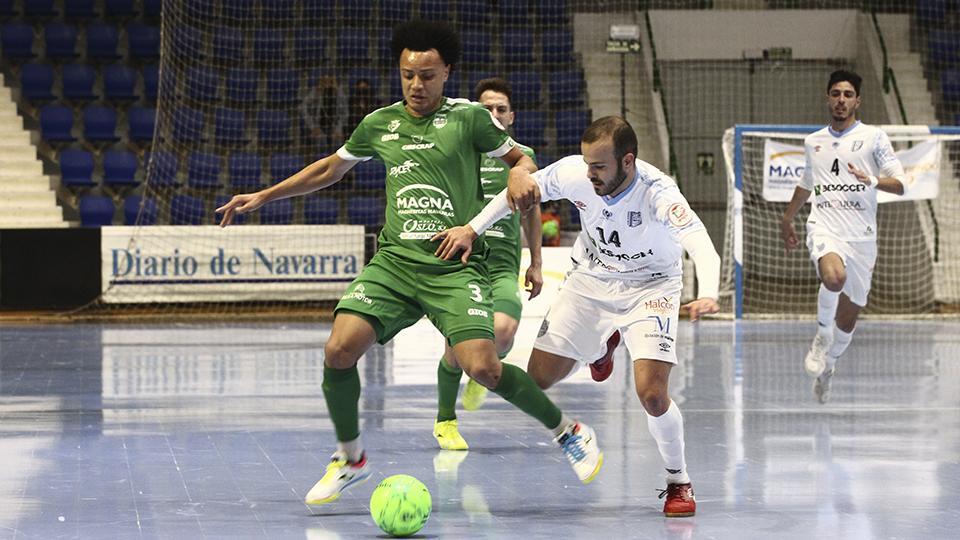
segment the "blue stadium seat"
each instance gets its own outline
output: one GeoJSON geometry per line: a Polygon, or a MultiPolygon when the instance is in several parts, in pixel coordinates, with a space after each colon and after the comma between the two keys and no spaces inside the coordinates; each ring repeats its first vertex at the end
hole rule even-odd
{"type": "Polygon", "coordinates": [[[264,62],[279,62],[285,59],[285,39],[286,32],[279,30],[267,30],[261,29],[254,32],[253,45],[253,53],[254,59],[264,62]]]}
{"type": "Polygon", "coordinates": [[[542,59],[545,64],[566,64],[570,62],[574,53],[573,35],[569,30],[561,29],[544,30],[542,41],[542,59]]]}
{"type": "Polygon", "coordinates": [[[358,64],[363,64],[369,62],[370,58],[368,50],[370,39],[366,30],[353,28],[344,28],[339,30],[337,37],[337,58],[340,63],[353,65],[358,64]]]}
{"type": "Polygon", "coordinates": [[[580,70],[571,70],[552,73],[549,80],[549,104],[554,107],[563,106],[578,106],[582,103],[583,97],[583,79],[580,70]]]}
{"type": "Polygon", "coordinates": [[[159,18],[161,14],[162,0],[143,0],[142,3],[144,12],[144,16],[150,18],[159,18]]]}
{"type": "Polygon", "coordinates": [[[203,223],[206,211],[204,203],[202,199],[188,195],[182,194],[177,194],[171,199],[170,208],[170,223],[173,225],[199,225],[203,223]]]}
{"type": "Polygon", "coordinates": [[[302,19],[306,21],[317,22],[324,22],[334,20],[333,11],[335,4],[334,0],[299,0],[299,3],[302,4],[302,19]]]}
{"type": "Polygon", "coordinates": [[[120,58],[118,51],[119,33],[115,25],[99,23],[94,23],[86,27],[87,59],[104,60],[115,60],[120,58]]]}
{"type": "Polygon", "coordinates": [[[380,5],[380,18],[383,26],[390,27],[402,22],[412,19],[412,0],[381,0],[380,5]]]}
{"type": "MultiPolygon", "coordinates": [[[[299,15],[297,7],[304,2],[301,0],[270,0],[262,3],[262,9],[267,13],[269,18],[273,20],[289,20],[292,22],[299,15]]],[[[321,17],[330,19],[332,18],[333,4],[332,0],[322,0],[321,5],[329,8],[321,12],[321,17]]],[[[317,20],[308,16],[305,9],[303,20],[317,20]]]]}
{"type": "Polygon", "coordinates": [[[227,26],[217,26],[212,29],[212,53],[214,58],[221,61],[240,60],[244,59],[244,34],[241,29],[227,26]]]}
{"type": "MultiPolygon", "coordinates": [[[[379,89],[380,75],[378,70],[369,68],[354,68],[349,71],[347,79],[347,89],[354,88],[357,82],[363,79],[367,81],[371,88],[372,94],[375,96],[379,95],[379,89]]],[[[398,78],[395,73],[390,73],[394,78],[398,78]]]]}
{"type": "Polygon", "coordinates": [[[940,68],[951,67],[960,63],[960,32],[950,30],[936,29],[930,31],[928,35],[928,51],[929,57],[935,68],[940,68]]]}
{"type": "Polygon", "coordinates": [[[532,31],[527,29],[508,29],[503,32],[502,37],[502,52],[503,60],[506,64],[513,65],[523,64],[524,65],[533,63],[534,41],[534,35],[532,31]]]}
{"type": "MultiPolygon", "coordinates": [[[[134,0],[104,0],[105,14],[111,17],[130,17],[136,15],[137,13],[134,0]]],[[[163,0],[156,0],[156,3],[159,3],[163,0]]]]}
{"type": "Polygon", "coordinates": [[[229,145],[241,144],[250,140],[246,133],[246,124],[244,112],[240,110],[224,108],[216,108],[214,115],[214,123],[215,139],[218,144],[229,145]]]}
{"type": "Polygon", "coordinates": [[[220,183],[219,179],[221,168],[221,156],[208,153],[194,152],[189,155],[187,162],[187,183],[189,187],[201,189],[220,188],[220,183]]]}
{"type": "Polygon", "coordinates": [[[352,224],[370,226],[378,226],[383,224],[385,210],[385,205],[382,197],[365,197],[361,196],[350,198],[347,209],[349,223],[352,224]]]}
{"type": "Polygon", "coordinates": [[[280,153],[271,156],[269,168],[271,183],[275,184],[299,172],[305,165],[304,160],[299,156],[290,154],[280,153]]]}
{"type": "Polygon", "coordinates": [[[65,106],[52,104],[43,106],[40,111],[40,119],[41,133],[43,140],[49,143],[72,142],[78,140],[72,135],[72,131],[74,120],[72,110],[65,106]]]}
{"type": "Polygon", "coordinates": [[[183,24],[173,26],[170,33],[171,45],[181,51],[189,51],[191,59],[202,59],[206,56],[203,47],[203,36],[199,29],[183,24]]]}
{"type": "Polygon", "coordinates": [[[96,0],[64,0],[64,13],[67,18],[86,19],[90,19],[98,17],[99,13],[96,7],[96,0]]]}
{"type": "Polygon", "coordinates": [[[15,0],[0,0],[0,18],[6,19],[15,17],[19,15],[17,7],[15,4],[15,0]]]}
{"type": "MultiPolygon", "coordinates": [[[[377,57],[378,65],[382,68],[395,69],[398,63],[397,59],[393,57],[391,41],[392,43],[392,33],[383,33],[378,37],[377,46],[377,57]]],[[[392,72],[391,74],[395,79],[396,77],[392,72]]]]}
{"type": "Polygon", "coordinates": [[[257,70],[245,68],[232,68],[227,73],[225,85],[227,100],[235,102],[251,102],[257,100],[257,90],[259,82],[259,73],[257,70]]]}
{"type": "Polygon", "coordinates": [[[582,135],[590,123],[591,114],[589,110],[577,110],[575,111],[565,111],[557,112],[555,118],[555,122],[558,146],[578,146],[582,135]]]}
{"type": "Polygon", "coordinates": [[[231,153],[228,157],[228,173],[229,183],[232,187],[240,189],[259,189],[262,185],[261,177],[262,163],[260,156],[256,154],[237,152],[231,153]]]}
{"type": "Polygon", "coordinates": [[[115,187],[131,187],[139,184],[136,175],[138,167],[138,159],[135,153],[124,150],[109,150],[104,153],[102,161],[104,175],[103,176],[103,184],[115,187]]]}
{"type": "Polygon", "coordinates": [[[542,103],[541,96],[542,85],[540,72],[535,70],[529,70],[513,73],[508,76],[508,80],[512,86],[513,94],[511,99],[511,103],[514,108],[522,108],[526,106],[538,106],[542,103]]]}
{"type": "Polygon", "coordinates": [[[517,141],[523,144],[531,147],[535,150],[545,145],[546,139],[545,135],[547,122],[547,116],[545,112],[539,111],[526,111],[522,110],[517,112],[516,118],[513,127],[514,133],[517,141]]]}
{"type": "Polygon", "coordinates": [[[94,68],[86,64],[68,64],[63,66],[61,71],[62,79],[63,97],[68,100],[83,101],[96,100],[99,96],[94,91],[94,84],[96,77],[96,72],[94,68]]]}
{"type": "Polygon", "coordinates": [[[89,142],[105,143],[118,141],[121,139],[116,135],[117,121],[117,111],[111,107],[96,105],[89,105],[84,108],[83,114],[84,132],[84,138],[89,142]]]}
{"type": "Polygon", "coordinates": [[[184,142],[199,142],[203,140],[204,117],[202,112],[188,107],[181,107],[174,111],[172,131],[171,135],[175,141],[184,142]]]}
{"type": "Polygon", "coordinates": [[[155,129],[156,121],[156,108],[150,107],[133,106],[128,109],[127,114],[130,140],[134,142],[147,142],[152,141],[155,129]]]}
{"type": "MultiPolygon", "coordinates": [[[[223,11],[223,17],[228,20],[251,22],[256,12],[256,0],[231,0],[221,2],[220,5],[223,11]]],[[[212,2],[210,7],[215,7],[212,2]]]]}
{"type": "Polygon", "coordinates": [[[499,20],[501,27],[508,28],[514,28],[522,26],[529,27],[532,23],[531,19],[532,9],[529,0],[498,0],[498,10],[499,20]]]}
{"type": "Polygon", "coordinates": [[[157,64],[145,65],[142,72],[144,84],[144,92],[147,99],[152,101],[157,99],[159,82],[159,70],[157,64]]]}
{"type": "MultiPolygon", "coordinates": [[[[388,98],[391,103],[399,101],[403,99],[401,81],[398,76],[388,77],[389,81],[389,94],[388,98]]],[[[356,126],[347,126],[348,129],[352,129],[356,126]]],[[[446,86],[445,91],[446,93],[446,86]]]]}
{"type": "Polygon", "coordinates": [[[292,141],[290,130],[292,124],[289,114],[285,111],[262,110],[257,113],[257,123],[258,139],[261,144],[276,145],[290,144],[292,141]]]}
{"type": "Polygon", "coordinates": [[[155,225],[157,220],[157,207],[156,200],[152,198],[145,198],[139,195],[128,195],[124,201],[123,209],[125,225],[155,225]]]}
{"type": "MultiPolygon", "coordinates": [[[[230,195],[221,195],[216,195],[214,202],[214,208],[219,208],[226,204],[233,197],[230,195]]],[[[240,214],[234,213],[231,225],[241,225],[246,223],[248,219],[248,214],[240,214]]],[[[219,223],[223,216],[222,213],[216,212],[215,211],[214,216],[215,223],[219,223]]]]}
{"type": "Polygon", "coordinates": [[[461,33],[462,49],[462,62],[478,66],[487,67],[493,62],[492,49],[492,38],[489,32],[469,29],[471,30],[465,30],[461,33]]]}
{"type": "Polygon", "coordinates": [[[354,174],[354,188],[360,190],[375,190],[382,191],[385,187],[386,170],[382,162],[373,159],[369,159],[358,164],[353,168],[354,174]]]}
{"type": "Polygon", "coordinates": [[[80,198],[78,210],[82,227],[94,227],[107,226],[112,224],[115,208],[110,197],[106,196],[90,195],[86,195],[80,198]]]}
{"type": "Polygon", "coordinates": [[[300,28],[295,31],[293,43],[294,55],[297,60],[304,61],[326,61],[328,58],[326,51],[327,45],[326,38],[321,29],[315,28],[300,28]]]}
{"type": "Polygon", "coordinates": [[[33,49],[34,31],[32,26],[19,22],[9,22],[3,24],[0,28],[0,44],[3,50],[3,57],[10,59],[25,59],[34,57],[33,49]]]}
{"type": "Polygon", "coordinates": [[[287,69],[272,69],[267,72],[266,79],[267,102],[285,105],[295,102],[299,100],[300,75],[299,70],[287,69]]]}
{"type": "Polygon", "coordinates": [[[57,22],[48,22],[44,28],[45,52],[46,58],[59,60],[74,59],[80,55],[76,52],[76,47],[78,36],[78,30],[74,25],[57,22]]]}
{"type": "Polygon", "coordinates": [[[54,80],[54,71],[52,67],[46,64],[28,63],[22,66],[20,74],[21,91],[24,98],[31,101],[48,101],[56,98],[52,91],[54,80]]]}
{"type": "Polygon", "coordinates": [[[943,98],[945,102],[953,102],[954,105],[960,105],[960,69],[949,69],[951,70],[946,70],[941,73],[941,78],[943,94],[943,98]]]}
{"type": "Polygon", "coordinates": [[[192,99],[205,103],[214,101],[218,99],[219,74],[215,69],[204,67],[192,67],[187,70],[186,74],[185,87],[186,95],[192,99]]]}
{"type": "Polygon", "coordinates": [[[112,64],[106,66],[103,71],[103,84],[105,97],[109,100],[122,101],[139,99],[135,90],[136,82],[138,75],[134,69],[122,64],[112,64]]]}
{"type": "Polygon", "coordinates": [[[130,55],[132,59],[139,60],[151,60],[159,58],[160,52],[160,31],[159,26],[136,23],[131,23],[127,25],[127,31],[130,55]]]}
{"type": "Polygon", "coordinates": [[[293,200],[289,198],[271,201],[260,208],[260,223],[263,225],[287,225],[292,223],[293,219],[293,200]]]}
{"type": "Polygon", "coordinates": [[[569,19],[566,4],[566,0],[535,0],[538,25],[542,27],[558,26],[567,23],[569,19]]]}
{"type": "Polygon", "coordinates": [[[55,9],[53,0],[24,0],[23,6],[24,12],[24,16],[27,18],[47,18],[56,16],[60,13],[55,9]]]}
{"type": "Polygon", "coordinates": [[[312,196],[304,198],[304,223],[309,224],[337,224],[339,213],[339,204],[337,200],[331,197],[317,196],[312,196]]]}
{"type": "MultiPolygon", "coordinates": [[[[448,79],[444,86],[444,95],[450,97],[468,97],[472,99],[472,89],[465,93],[463,93],[461,72],[458,70],[454,70],[448,77],[448,79]]],[[[396,79],[395,74],[392,78],[396,79]]]]}
{"type": "MultiPolygon", "coordinates": [[[[466,28],[471,27],[486,26],[489,22],[489,14],[497,12],[497,8],[493,4],[492,0],[458,0],[456,20],[460,26],[466,28]]],[[[438,2],[441,0],[432,0],[432,2],[438,2]]],[[[450,4],[449,0],[443,3],[450,4]]]]}
{"type": "Polygon", "coordinates": [[[943,24],[950,6],[952,0],[916,0],[916,18],[918,23],[925,27],[931,27],[939,24],[943,24]]]}
{"type": "Polygon", "coordinates": [[[373,18],[373,10],[372,12],[373,3],[368,0],[340,0],[340,5],[342,17],[347,24],[352,24],[361,26],[368,25],[373,18]]]}
{"type": "Polygon", "coordinates": [[[169,152],[161,151],[146,154],[144,161],[147,167],[147,180],[151,187],[156,188],[169,188],[178,185],[179,160],[177,156],[169,152]]]}
{"type": "Polygon", "coordinates": [[[467,74],[468,94],[471,100],[475,99],[474,91],[479,81],[489,78],[499,76],[495,73],[486,71],[472,71],[467,74]]]}
{"type": "Polygon", "coordinates": [[[61,185],[68,187],[77,187],[82,188],[93,187],[95,184],[92,177],[94,166],[94,158],[92,153],[88,151],[79,149],[64,149],[59,154],[58,159],[61,171],[61,185]]]}
{"type": "Polygon", "coordinates": [[[420,18],[428,20],[449,22],[451,19],[451,14],[450,10],[451,2],[448,0],[420,0],[420,18]]]}

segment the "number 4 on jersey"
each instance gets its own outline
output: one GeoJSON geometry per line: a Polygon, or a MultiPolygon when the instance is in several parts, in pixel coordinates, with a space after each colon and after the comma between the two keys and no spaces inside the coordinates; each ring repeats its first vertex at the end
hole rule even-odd
{"type": "Polygon", "coordinates": [[[599,235],[601,243],[606,244],[613,244],[619,248],[621,244],[618,231],[614,230],[607,239],[605,236],[604,228],[598,227],[596,229],[599,235]]]}
{"type": "Polygon", "coordinates": [[[835,176],[839,176],[840,169],[839,164],[838,158],[835,158],[832,165],[830,170],[835,176]]]}

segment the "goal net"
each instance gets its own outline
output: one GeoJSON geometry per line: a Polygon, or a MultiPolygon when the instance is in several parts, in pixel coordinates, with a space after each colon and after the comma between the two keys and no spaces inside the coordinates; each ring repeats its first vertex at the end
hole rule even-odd
{"type": "MultiPolygon", "coordinates": [[[[780,236],[780,220],[804,168],[803,137],[823,126],[783,125],[739,125],[726,131],[722,141],[728,181],[728,220],[724,245],[722,293],[724,306],[738,316],[815,314],[819,281],[805,245],[787,254],[780,236]]],[[[889,136],[908,176],[908,192],[903,196],[880,193],[878,215],[878,254],[866,312],[878,314],[926,314],[957,310],[960,305],[960,186],[957,179],[955,156],[960,149],[960,128],[916,126],[881,126],[889,136]]],[[[808,202],[797,215],[794,225],[801,240],[805,238],[805,222],[810,206],[808,202]]]]}

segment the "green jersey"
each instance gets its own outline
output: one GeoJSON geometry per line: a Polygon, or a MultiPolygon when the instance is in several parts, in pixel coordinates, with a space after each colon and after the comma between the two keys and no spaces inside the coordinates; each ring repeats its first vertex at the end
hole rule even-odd
{"type": "MultiPolygon", "coordinates": [[[[491,272],[504,271],[515,273],[519,272],[521,248],[521,236],[520,215],[517,211],[500,220],[488,228],[485,234],[486,241],[490,249],[488,260],[488,266],[491,272]]],[[[507,187],[509,172],[509,167],[499,159],[483,157],[481,162],[480,176],[485,198],[487,202],[507,187]]],[[[517,146],[528,156],[536,162],[535,153],[531,148],[518,143],[517,146]]]]}
{"type": "MultiPolygon", "coordinates": [[[[424,117],[416,117],[409,114],[401,102],[376,110],[364,118],[338,153],[341,158],[348,160],[378,159],[384,163],[386,170],[386,208],[385,223],[379,237],[380,249],[410,262],[443,265],[460,265],[460,260],[444,261],[433,255],[439,243],[429,241],[433,235],[448,228],[465,224],[477,214],[485,205],[479,173],[482,154],[493,158],[505,155],[516,145],[487,109],[463,99],[444,98],[443,104],[433,113],[424,117]]],[[[479,237],[473,251],[481,255],[486,247],[479,237]]]]}

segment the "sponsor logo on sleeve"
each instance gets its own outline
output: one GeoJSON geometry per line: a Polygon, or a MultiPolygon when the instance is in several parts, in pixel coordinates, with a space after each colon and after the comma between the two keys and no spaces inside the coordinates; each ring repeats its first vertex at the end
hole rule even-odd
{"type": "Polygon", "coordinates": [[[679,228],[688,225],[692,222],[692,214],[684,204],[679,203],[675,203],[669,208],[668,212],[669,220],[672,225],[679,228]]]}

